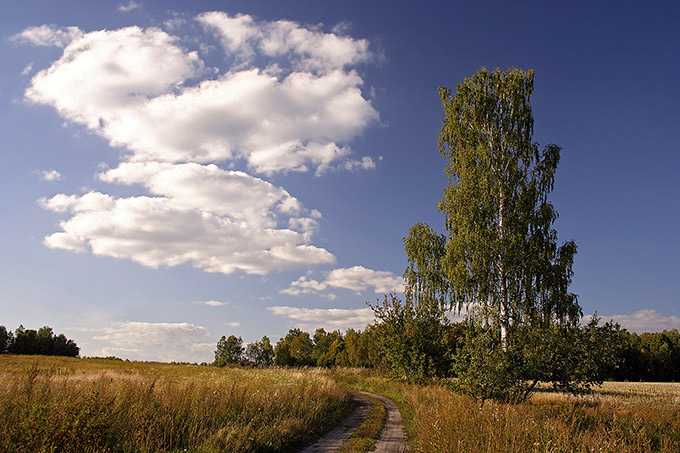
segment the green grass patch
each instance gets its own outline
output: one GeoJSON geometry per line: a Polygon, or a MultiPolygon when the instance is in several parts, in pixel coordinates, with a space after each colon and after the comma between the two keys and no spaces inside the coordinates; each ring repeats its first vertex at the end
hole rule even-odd
{"type": "Polygon", "coordinates": [[[348,440],[343,444],[339,450],[340,453],[364,453],[375,449],[375,442],[378,438],[383,427],[386,417],[386,411],[384,406],[380,401],[373,397],[366,395],[361,395],[368,399],[371,405],[367,418],[364,421],[348,440]]]}

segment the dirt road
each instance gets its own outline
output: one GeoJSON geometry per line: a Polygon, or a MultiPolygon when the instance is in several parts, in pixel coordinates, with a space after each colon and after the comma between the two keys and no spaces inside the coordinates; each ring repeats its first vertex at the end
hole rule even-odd
{"type": "MultiPolygon", "coordinates": [[[[352,392],[352,398],[354,398],[358,405],[350,416],[344,420],[339,427],[325,435],[318,442],[304,450],[302,453],[322,452],[326,453],[335,452],[356,430],[366,418],[370,409],[370,402],[365,398],[352,392]]],[[[386,407],[386,420],[379,437],[376,441],[376,453],[400,453],[406,451],[406,438],[400,413],[393,401],[382,396],[366,392],[359,392],[377,399],[386,407]]]]}

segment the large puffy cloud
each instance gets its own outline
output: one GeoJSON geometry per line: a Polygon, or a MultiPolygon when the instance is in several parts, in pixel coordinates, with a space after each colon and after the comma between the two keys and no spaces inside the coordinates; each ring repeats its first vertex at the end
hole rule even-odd
{"type": "MultiPolygon", "coordinates": [[[[403,279],[387,271],[377,271],[360,266],[356,266],[349,268],[341,268],[330,271],[326,276],[325,280],[321,281],[313,280],[303,276],[291,283],[290,287],[279,292],[286,294],[293,295],[308,294],[321,294],[330,289],[347,289],[359,293],[372,288],[376,294],[394,292],[403,292],[403,279]]],[[[335,297],[332,293],[325,295],[332,299],[335,297]]]]}
{"type": "Polygon", "coordinates": [[[180,361],[199,362],[210,360],[211,353],[214,348],[214,343],[209,342],[210,338],[208,330],[204,327],[188,323],[159,323],[137,322],[116,323],[116,324],[99,329],[93,339],[104,344],[96,354],[106,356],[113,355],[134,360],[180,361]]]}
{"type": "Polygon", "coordinates": [[[62,57],[34,76],[25,96],[32,102],[55,107],[61,116],[92,131],[125,151],[119,165],[98,175],[101,182],[143,186],[140,196],[117,198],[95,190],[83,195],[60,194],[39,201],[45,208],[72,216],[60,224],[62,230],[45,237],[46,246],[130,259],[147,266],[171,266],[187,263],[209,272],[263,274],[274,270],[303,269],[336,262],[334,255],[311,244],[321,213],[305,208],[284,189],[243,172],[225,170],[214,164],[236,169],[243,161],[248,169],[267,175],[277,172],[313,171],[317,176],[334,169],[369,169],[376,166],[371,156],[354,159],[348,143],[380,118],[361,91],[362,79],[352,66],[373,59],[368,42],[301,26],[291,21],[258,22],[249,16],[230,17],[223,13],[205,13],[196,19],[221,41],[228,61],[237,62],[225,70],[207,68],[197,52],[186,49],[180,39],[160,29],[134,27],[90,32],[46,26],[27,29],[14,39],[38,45],[60,45],[65,47],[62,57]]]}
{"type": "Polygon", "coordinates": [[[274,315],[286,317],[294,320],[306,328],[311,328],[322,327],[328,329],[339,329],[344,330],[350,328],[359,329],[363,329],[366,325],[374,322],[374,315],[371,308],[355,309],[314,309],[283,306],[274,306],[266,308],[274,315]]]}
{"type": "Polygon", "coordinates": [[[149,99],[175,90],[187,79],[198,75],[202,72],[203,64],[196,52],[186,52],[177,45],[177,39],[156,28],[144,29],[137,27],[129,27],[117,30],[105,30],[88,33],[70,43],[65,49],[62,57],[49,67],[35,75],[26,93],[27,98],[34,102],[54,106],[60,114],[70,120],[84,125],[110,139],[113,144],[129,144],[129,137],[118,137],[107,123],[117,123],[124,120],[120,116],[131,115],[136,116],[149,99]]]}
{"type": "Polygon", "coordinates": [[[238,270],[251,274],[265,274],[269,271],[306,268],[314,265],[334,263],[335,257],[327,251],[309,244],[307,235],[289,229],[255,228],[245,223],[205,211],[195,210],[165,197],[143,197],[117,198],[97,192],[91,192],[81,196],[59,194],[48,200],[41,200],[43,207],[58,212],[69,212],[73,216],[60,224],[63,231],[46,236],[45,243],[48,247],[79,251],[91,250],[92,254],[131,259],[147,267],[174,266],[187,263],[208,272],[229,274],[238,270]]]}
{"type": "Polygon", "coordinates": [[[301,203],[284,189],[263,180],[239,171],[226,171],[213,164],[206,166],[194,163],[182,164],[154,163],[123,163],[118,168],[105,171],[99,176],[103,181],[129,185],[134,184],[144,185],[153,195],[160,195],[172,199],[174,206],[188,208],[227,217],[238,222],[243,222],[245,227],[259,229],[276,227],[278,218],[283,216],[289,218],[286,227],[304,226],[302,233],[316,229],[316,219],[322,216],[318,211],[307,211],[301,203]]]}
{"type": "MultiPolygon", "coordinates": [[[[197,53],[188,51],[181,47],[178,39],[157,28],[142,29],[138,27],[90,32],[74,39],[65,49],[63,56],[50,67],[35,75],[26,93],[27,98],[36,103],[54,106],[63,116],[106,138],[114,146],[126,148],[135,161],[196,162],[204,163],[243,159],[254,171],[266,174],[282,171],[316,171],[317,175],[333,168],[371,168],[374,164],[368,155],[359,161],[349,157],[351,151],[346,144],[379,118],[377,112],[361,92],[362,78],[353,70],[347,70],[345,66],[367,60],[368,50],[366,41],[308,30],[292,22],[254,24],[251,20],[245,31],[238,31],[238,19],[234,19],[231,43],[226,49],[240,54],[249,48],[248,33],[274,33],[296,57],[286,62],[293,68],[299,66],[299,59],[322,62],[305,64],[295,70],[281,71],[281,64],[264,68],[247,66],[232,68],[212,79],[196,80],[208,73],[197,53]],[[336,50],[322,59],[318,46],[336,50]],[[316,67],[322,64],[324,71],[307,69],[309,65],[316,67]]],[[[267,43],[275,38],[266,38],[255,51],[272,56],[286,56],[284,50],[267,43]]]]}

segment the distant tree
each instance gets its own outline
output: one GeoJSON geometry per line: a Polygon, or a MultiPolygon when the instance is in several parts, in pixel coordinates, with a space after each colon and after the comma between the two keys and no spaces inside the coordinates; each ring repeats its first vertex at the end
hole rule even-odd
{"type": "Polygon", "coordinates": [[[326,355],[326,359],[322,365],[328,367],[335,366],[347,366],[349,363],[346,355],[345,348],[345,344],[343,336],[338,333],[333,342],[332,342],[326,355]]]}
{"type": "Polygon", "coordinates": [[[79,354],[79,348],[74,341],[66,338],[63,334],[59,334],[58,336],[54,337],[53,341],[54,353],[56,355],[62,356],[77,357],[79,354]]]}
{"type": "Polygon", "coordinates": [[[665,329],[663,332],[649,333],[644,333],[640,335],[640,348],[643,359],[646,366],[644,372],[645,380],[667,382],[680,380],[680,334],[677,329],[669,331],[665,329]]]}
{"type": "Polygon", "coordinates": [[[280,339],[274,348],[275,355],[274,364],[284,366],[306,366],[313,365],[311,356],[314,345],[308,333],[296,328],[290,330],[286,336],[280,339]]]}
{"type": "Polygon", "coordinates": [[[322,328],[317,328],[312,338],[313,340],[313,347],[311,357],[312,362],[317,366],[324,366],[320,364],[324,359],[333,340],[327,332],[322,328]]]}
{"type": "Polygon", "coordinates": [[[79,348],[73,340],[69,340],[62,334],[55,336],[51,327],[47,326],[42,327],[38,331],[31,329],[25,329],[21,324],[15,331],[13,336],[11,332],[7,332],[4,327],[0,326],[0,351],[13,354],[36,355],[34,354],[77,357],[79,354],[79,348]]]}
{"type": "Polygon", "coordinates": [[[366,326],[363,332],[360,332],[357,348],[357,362],[355,366],[371,368],[375,366],[378,354],[377,350],[376,343],[373,339],[376,329],[374,325],[370,324],[366,326]]]}
{"type": "Polygon", "coordinates": [[[3,354],[7,353],[10,346],[13,341],[13,337],[12,332],[8,332],[5,326],[0,326],[0,354],[3,354]]]}
{"type": "Polygon", "coordinates": [[[274,351],[269,339],[266,335],[261,340],[249,344],[246,348],[246,357],[249,363],[258,367],[264,367],[273,365],[274,361],[274,351]]]}
{"type": "Polygon", "coordinates": [[[345,336],[345,352],[349,366],[356,367],[360,366],[359,347],[359,341],[361,333],[351,328],[346,331],[345,336]]]}
{"type": "Polygon", "coordinates": [[[322,328],[320,328],[315,331],[313,338],[314,344],[311,357],[312,363],[321,367],[329,367],[334,365],[338,354],[344,349],[344,341],[341,333],[337,330],[333,332],[328,333],[322,328]]]}
{"type": "Polygon", "coordinates": [[[52,355],[54,347],[53,339],[54,337],[53,329],[47,326],[44,326],[37,331],[36,338],[36,345],[38,353],[44,355],[52,355]]]}
{"type": "Polygon", "coordinates": [[[241,337],[237,337],[231,335],[227,338],[223,335],[217,344],[217,348],[215,351],[215,365],[222,366],[225,364],[238,364],[242,363],[244,356],[244,349],[241,337]]]}
{"type": "Polygon", "coordinates": [[[25,329],[23,325],[20,325],[15,331],[15,336],[14,341],[10,348],[9,352],[14,354],[31,355],[38,354],[38,350],[36,338],[37,334],[36,330],[25,329]]]}

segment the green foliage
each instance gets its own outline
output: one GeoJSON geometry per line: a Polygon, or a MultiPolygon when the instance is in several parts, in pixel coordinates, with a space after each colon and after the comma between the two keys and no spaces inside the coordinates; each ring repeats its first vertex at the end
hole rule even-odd
{"type": "Polygon", "coordinates": [[[408,300],[403,304],[393,293],[384,298],[383,302],[371,307],[379,321],[376,326],[372,338],[381,361],[376,365],[385,370],[394,377],[404,378],[410,381],[420,381],[435,377],[444,377],[450,373],[452,353],[451,346],[451,326],[439,308],[425,305],[416,306],[408,300]]]}
{"type": "Polygon", "coordinates": [[[0,353],[5,353],[27,355],[42,355],[57,356],[78,357],[80,349],[74,341],[66,338],[63,334],[55,335],[52,328],[45,326],[36,331],[31,329],[26,329],[20,324],[13,336],[12,332],[8,332],[4,326],[0,326],[0,353]]]}
{"type": "Polygon", "coordinates": [[[261,340],[249,344],[246,349],[245,355],[248,362],[252,365],[258,367],[267,367],[273,365],[274,361],[274,350],[268,337],[264,335],[261,340]]]}
{"type": "Polygon", "coordinates": [[[13,337],[12,333],[6,330],[5,326],[0,326],[0,354],[8,353],[8,346],[13,342],[13,337]]]}
{"type": "Polygon", "coordinates": [[[311,356],[311,360],[316,366],[325,367],[330,367],[336,365],[338,361],[349,362],[345,355],[341,355],[345,349],[345,342],[342,335],[339,330],[327,333],[322,327],[316,330],[313,338],[314,344],[311,356]]]}
{"type": "Polygon", "coordinates": [[[532,140],[534,122],[529,99],[533,90],[533,71],[524,72],[517,69],[488,71],[482,68],[472,77],[457,85],[455,94],[445,88],[439,89],[444,115],[439,140],[440,153],[447,158],[446,174],[449,182],[439,207],[445,216],[448,238],[443,266],[450,289],[450,300],[457,310],[474,304],[479,308],[478,313],[485,321],[500,328],[501,341],[505,344],[505,332],[513,323],[545,326],[575,324],[581,315],[576,296],[568,291],[572,276],[572,265],[576,247],[572,241],[558,247],[556,231],[551,227],[558,215],[547,198],[553,188],[554,176],[560,156],[560,148],[552,144],[542,149],[532,140]]]}
{"type": "Polygon", "coordinates": [[[662,332],[637,334],[624,331],[618,332],[622,345],[620,353],[621,362],[617,368],[612,371],[609,377],[616,380],[674,382],[680,382],[680,334],[677,329],[662,332]]]}
{"type": "Polygon", "coordinates": [[[489,329],[470,330],[465,336],[461,346],[456,353],[453,369],[458,379],[456,386],[458,390],[471,396],[482,404],[486,399],[508,400],[513,399],[516,387],[516,378],[510,354],[503,350],[497,336],[489,329]]]}
{"type": "Polygon", "coordinates": [[[439,89],[444,114],[439,137],[439,152],[448,160],[445,170],[448,180],[439,208],[444,214],[448,237],[438,234],[425,224],[414,225],[404,243],[409,264],[404,274],[406,304],[384,303],[382,317],[385,331],[394,339],[393,344],[383,340],[384,357],[389,369],[418,377],[436,375],[429,359],[431,349],[452,353],[452,348],[437,349],[443,337],[430,318],[442,318],[441,311],[445,306],[460,312],[464,307],[473,326],[456,354],[454,369],[459,378],[459,388],[482,401],[487,399],[520,400],[526,399],[538,382],[548,380],[568,391],[586,390],[599,374],[590,337],[597,337],[597,330],[585,331],[577,328],[581,314],[576,295],[569,292],[576,245],[571,241],[558,246],[556,232],[552,226],[558,216],[548,197],[554,186],[554,177],[560,157],[560,148],[554,144],[541,148],[532,141],[534,123],[530,100],[533,89],[534,74],[516,69],[487,71],[483,67],[472,77],[458,84],[454,93],[445,87],[439,89]],[[411,332],[409,323],[426,325],[415,341],[403,332],[411,332]],[[553,360],[549,367],[546,363],[546,347],[553,360]]]}
{"type": "Polygon", "coordinates": [[[439,235],[426,224],[416,223],[409,231],[409,235],[403,239],[405,252],[409,263],[404,273],[405,287],[404,293],[407,300],[416,305],[426,305],[445,306],[448,301],[450,288],[442,264],[443,259],[446,253],[446,239],[445,235],[439,235]]]}
{"type": "Polygon", "coordinates": [[[296,367],[313,365],[312,358],[313,343],[308,333],[296,328],[290,329],[287,335],[279,340],[274,349],[275,355],[274,364],[281,366],[294,366],[296,367]]]}
{"type": "Polygon", "coordinates": [[[487,399],[518,402],[527,400],[540,382],[549,383],[557,390],[578,394],[588,393],[594,385],[599,385],[620,365],[623,345],[619,338],[621,328],[610,322],[599,326],[599,318],[593,316],[588,324],[582,327],[570,326],[537,327],[525,326],[514,326],[512,332],[513,342],[504,350],[496,332],[488,328],[470,328],[455,358],[454,369],[458,378],[458,389],[482,402],[487,399]]]}
{"type": "Polygon", "coordinates": [[[241,364],[244,359],[244,349],[241,337],[235,337],[234,335],[230,335],[227,339],[224,335],[218,342],[215,352],[215,360],[214,364],[217,366],[223,366],[226,364],[241,364]]]}

